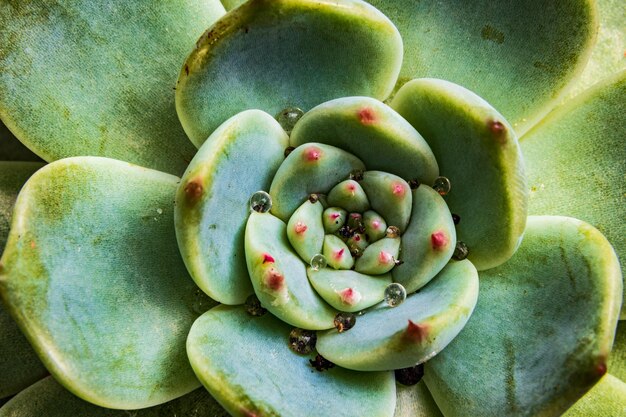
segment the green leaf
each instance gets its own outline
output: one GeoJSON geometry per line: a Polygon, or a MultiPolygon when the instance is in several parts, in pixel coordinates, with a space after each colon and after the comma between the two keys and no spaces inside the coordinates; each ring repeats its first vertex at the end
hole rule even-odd
{"type": "Polygon", "coordinates": [[[399,177],[389,173],[378,171],[366,171],[360,183],[369,199],[372,209],[383,217],[388,226],[393,226],[398,228],[402,233],[406,228],[410,220],[412,203],[412,196],[410,187],[406,181],[399,177]]]}
{"type": "Polygon", "coordinates": [[[246,2],[246,0],[221,0],[222,3],[227,11],[229,11],[237,7],[246,2]]]}
{"type": "Polygon", "coordinates": [[[604,375],[619,311],[622,281],[616,256],[607,240],[593,227],[576,219],[561,217],[530,217],[524,240],[516,255],[503,265],[480,273],[480,296],[472,317],[457,338],[442,352],[426,364],[424,379],[435,400],[446,417],[475,415],[486,416],[559,416],[604,375]]]}
{"type": "Polygon", "coordinates": [[[22,142],[47,161],[78,155],[106,156],[177,174],[183,171],[195,153],[176,117],[173,90],[180,65],[206,26],[225,13],[219,0],[199,2],[187,0],[160,2],[144,0],[114,4],[104,0],[62,0],[54,2],[9,0],[0,6],[0,44],[4,46],[0,56],[0,117],[22,142]]]}
{"type": "Polygon", "coordinates": [[[608,373],[586,394],[571,407],[562,417],[613,417],[626,415],[626,383],[608,373]]]}
{"type": "Polygon", "coordinates": [[[414,386],[404,386],[400,384],[397,385],[397,402],[394,417],[443,417],[440,411],[423,381],[414,386]]]}
{"type": "Polygon", "coordinates": [[[245,109],[256,108],[276,115],[285,108],[294,106],[306,111],[319,104],[334,98],[359,95],[385,99],[391,91],[400,69],[402,57],[402,41],[396,28],[385,16],[368,4],[359,0],[346,0],[315,2],[300,0],[251,0],[222,18],[202,36],[181,70],[176,91],[176,107],[185,131],[195,144],[200,145],[223,120],[245,109]]]}
{"type": "Polygon", "coordinates": [[[412,80],[398,92],[391,105],[419,131],[429,144],[439,164],[440,173],[451,181],[451,191],[445,198],[451,212],[460,216],[461,220],[457,227],[457,239],[466,243],[469,248],[469,258],[479,271],[497,266],[512,256],[518,246],[525,227],[527,210],[527,193],[523,161],[515,133],[503,117],[490,105],[471,91],[446,81],[431,79],[412,80]]]}
{"type": "Polygon", "coordinates": [[[567,0],[547,3],[541,0],[524,0],[513,2],[496,2],[489,0],[466,2],[427,0],[369,0],[397,25],[404,41],[404,59],[399,84],[422,76],[449,80],[473,91],[488,101],[506,117],[518,133],[523,133],[551,109],[565,92],[569,83],[582,72],[595,38],[597,23],[595,6],[593,0],[567,0]]]}
{"type": "Polygon", "coordinates": [[[298,254],[303,261],[308,264],[314,256],[321,253],[324,242],[325,231],[322,218],[324,209],[320,201],[313,202],[306,200],[291,216],[287,225],[287,237],[292,247],[298,254]]]}
{"type": "Polygon", "coordinates": [[[289,326],[269,314],[262,317],[253,317],[247,314],[243,308],[222,305],[211,310],[200,317],[192,327],[187,344],[187,349],[192,366],[205,387],[234,416],[262,415],[266,416],[297,417],[306,415],[346,417],[361,416],[393,416],[396,397],[394,379],[392,372],[360,373],[337,367],[321,372],[314,370],[309,363],[310,356],[301,356],[291,351],[288,346],[289,326]]]}
{"type": "Polygon", "coordinates": [[[187,274],[174,238],[173,203],[178,177],[104,158],[78,157],[55,162],[38,171],[24,187],[16,203],[12,227],[3,257],[0,273],[0,293],[9,310],[52,375],[68,389],[85,400],[111,408],[141,408],[165,402],[189,392],[199,385],[185,357],[184,343],[191,324],[201,312],[196,304],[198,289],[187,274]]]}
{"type": "Polygon", "coordinates": [[[332,328],[334,318],[337,312],[324,302],[322,298],[313,290],[307,278],[305,263],[292,249],[287,237],[286,226],[281,220],[268,213],[252,212],[247,222],[245,234],[245,256],[250,278],[254,287],[254,291],[264,307],[277,317],[293,326],[313,330],[332,328]]]}
{"type": "Polygon", "coordinates": [[[244,253],[244,236],[245,226],[250,210],[249,199],[256,191],[269,189],[273,177],[284,158],[283,152],[288,145],[288,137],[277,122],[270,116],[258,110],[250,110],[234,116],[218,128],[200,149],[185,172],[177,192],[175,214],[176,232],[182,256],[189,271],[198,286],[216,301],[228,304],[242,304],[253,291],[247,271],[244,253]]]}
{"type": "Polygon", "coordinates": [[[50,376],[25,390],[0,409],[0,417],[30,417],[35,416],[58,417],[66,417],[70,415],[76,417],[173,417],[178,416],[201,417],[228,417],[229,415],[208,393],[205,389],[200,388],[182,397],[164,404],[135,411],[115,410],[100,407],[82,400],[65,389],[50,376]]]}
{"type": "Polygon", "coordinates": [[[619,322],[616,330],[616,334],[611,354],[609,358],[608,368],[610,373],[618,378],[626,381],[626,321],[623,320],[619,322]]]}
{"type": "Polygon", "coordinates": [[[33,153],[19,141],[15,137],[0,119],[0,161],[29,161],[44,162],[38,156],[33,153]]]}
{"type": "MultiPolygon", "coordinates": [[[[620,259],[622,271],[626,271],[626,235],[624,231],[624,208],[626,189],[624,174],[626,170],[626,147],[624,143],[626,128],[624,121],[624,103],[626,99],[626,70],[619,75],[580,96],[556,110],[522,138],[522,147],[527,166],[530,189],[529,212],[536,215],[543,214],[573,216],[590,223],[599,229],[613,245],[620,259]]],[[[626,319],[626,308],[623,308],[621,319],[626,319]]]]}
{"type": "Polygon", "coordinates": [[[365,371],[390,370],[409,367],[428,360],[445,348],[461,330],[469,318],[476,303],[478,295],[478,275],[471,262],[466,260],[458,262],[451,262],[426,286],[418,292],[411,295],[401,304],[393,308],[384,303],[358,317],[355,326],[346,332],[338,333],[335,329],[318,333],[317,350],[328,360],[346,368],[365,371]]]}
{"type": "Polygon", "coordinates": [[[298,122],[294,128],[290,138],[292,145],[297,146],[310,142],[320,142],[346,150],[363,160],[368,169],[388,172],[399,176],[406,180],[415,179],[431,185],[439,173],[437,162],[429,146],[421,135],[393,109],[377,100],[366,97],[345,97],[324,103],[307,112],[298,122]]]}
{"type": "MultiPolygon", "coordinates": [[[[45,376],[47,372],[14,321],[0,302],[0,399],[15,394],[45,376]]],[[[36,162],[0,162],[0,254],[4,249],[9,232],[10,222],[15,201],[22,186],[35,171],[44,165],[36,162]]]]}

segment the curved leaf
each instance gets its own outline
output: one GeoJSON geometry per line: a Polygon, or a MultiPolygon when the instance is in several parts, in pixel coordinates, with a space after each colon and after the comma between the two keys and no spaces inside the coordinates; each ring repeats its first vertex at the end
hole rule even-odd
{"type": "Polygon", "coordinates": [[[626,415],[626,383],[611,375],[607,374],[585,395],[572,406],[562,417],[613,417],[626,415]]]}

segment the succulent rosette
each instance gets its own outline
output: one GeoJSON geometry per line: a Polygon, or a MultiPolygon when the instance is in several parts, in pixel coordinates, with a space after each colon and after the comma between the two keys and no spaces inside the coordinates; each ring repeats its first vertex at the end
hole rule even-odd
{"type": "Polygon", "coordinates": [[[288,0],[135,2],[124,4],[104,1],[6,2],[0,7],[0,117],[23,146],[6,130],[2,132],[0,175],[0,296],[0,398],[13,398],[0,408],[0,417],[40,415],[127,416],[185,415],[300,416],[495,416],[620,415],[626,412],[626,334],[618,323],[623,295],[622,268],[626,245],[623,231],[624,105],[626,75],[623,70],[623,4],[590,1],[452,4],[428,1],[288,0]],[[607,78],[582,94],[593,80],[607,78]],[[606,51],[620,48],[619,59],[606,51]]]}

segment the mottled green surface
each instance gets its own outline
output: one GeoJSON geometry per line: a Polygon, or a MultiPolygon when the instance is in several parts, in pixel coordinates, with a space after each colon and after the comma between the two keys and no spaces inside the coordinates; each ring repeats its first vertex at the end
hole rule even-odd
{"type": "MultiPolygon", "coordinates": [[[[33,383],[47,374],[47,372],[22,334],[14,321],[0,302],[0,398],[15,394],[33,383]]],[[[33,162],[0,162],[0,255],[4,249],[9,232],[9,228],[14,204],[18,193],[24,183],[37,169],[41,168],[44,164],[33,162]]]]}
{"type": "Polygon", "coordinates": [[[373,210],[381,215],[385,220],[388,226],[396,226],[402,233],[406,228],[410,220],[412,203],[412,196],[410,188],[407,182],[403,179],[393,174],[380,171],[366,171],[360,183],[369,199],[373,210]]]}
{"type": "Polygon", "coordinates": [[[451,181],[451,191],[445,198],[451,212],[460,215],[461,221],[457,228],[457,238],[469,246],[469,258],[479,270],[491,268],[505,262],[516,250],[525,226],[527,210],[527,191],[522,157],[515,134],[504,118],[485,101],[473,93],[457,85],[442,80],[422,79],[407,83],[397,94],[391,105],[420,132],[429,144],[438,161],[440,173],[451,181]]]}
{"type": "Polygon", "coordinates": [[[17,200],[11,231],[3,257],[0,275],[0,294],[48,369],[60,382],[77,395],[97,404],[114,408],[141,408],[161,403],[184,394],[199,386],[185,355],[184,343],[191,324],[202,311],[195,305],[198,289],[187,274],[174,238],[173,204],[178,177],[104,158],[76,157],[49,164],[30,179],[17,200]]]}
{"type": "Polygon", "coordinates": [[[245,234],[245,253],[249,274],[256,294],[263,306],[276,316],[285,322],[297,327],[314,330],[332,328],[334,316],[337,312],[324,302],[308,283],[305,264],[293,250],[287,238],[286,225],[279,219],[268,213],[263,214],[252,212],[247,222],[245,234]]]}
{"type": "Polygon", "coordinates": [[[599,26],[597,40],[593,47],[591,56],[583,72],[569,92],[567,99],[580,93],[592,85],[614,74],[626,69],[626,24],[626,9],[623,0],[596,0],[598,10],[599,26]]]}
{"type": "Polygon", "coordinates": [[[288,107],[298,107],[306,111],[319,104],[338,97],[361,95],[384,99],[391,92],[400,68],[402,56],[402,41],[395,27],[385,16],[366,3],[359,0],[318,1],[292,0],[252,0],[223,18],[205,32],[181,69],[176,92],[176,109],[185,130],[194,144],[201,144],[223,120],[245,109],[256,108],[275,114],[288,107]]]}
{"type": "Polygon", "coordinates": [[[605,238],[590,225],[571,218],[547,217],[530,217],[523,244],[513,258],[499,267],[480,273],[480,296],[472,317],[456,339],[442,352],[426,364],[425,380],[431,393],[446,417],[475,415],[486,416],[556,416],[562,413],[588,390],[605,372],[621,301],[621,277],[616,256],[605,238]]]}
{"type": "Polygon", "coordinates": [[[198,2],[185,0],[158,2],[145,0],[117,3],[101,0],[84,0],[34,1],[8,0],[0,4],[0,42],[3,46],[0,57],[0,116],[18,138],[44,159],[49,161],[76,155],[108,156],[180,175],[195,152],[176,117],[173,90],[181,63],[205,28],[225,12],[219,0],[198,2]]]}
{"type": "Polygon", "coordinates": [[[308,362],[314,355],[303,356],[293,353],[288,346],[290,327],[268,314],[262,317],[252,317],[239,307],[219,306],[208,312],[197,320],[190,333],[187,345],[190,361],[200,380],[233,416],[279,416],[283,417],[320,416],[352,417],[356,416],[387,417],[393,416],[396,399],[394,378],[392,372],[362,373],[350,371],[337,367],[319,373],[308,362]]]}
{"type": "Polygon", "coordinates": [[[417,131],[393,109],[377,100],[365,97],[348,97],[334,100],[321,104],[304,115],[296,125],[290,137],[291,145],[296,146],[309,142],[322,142],[351,152],[365,162],[367,169],[387,172],[400,176],[406,180],[416,178],[422,182],[431,184],[438,175],[438,166],[434,156],[428,145],[417,131]]]}
{"type": "MultiPolygon", "coordinates": [[[[566,215],[582,219],[598,228],[609,240],[620,257],[622,271],[626,271],[626,235],[624,227],[626,216],[626,124],[623,119],[626,112],[626,70],[619,75],[557,109],[522,138],[522,149],[526,162],[530,188],[529,213],[534,214],[566,215]]],[[[626,318],[626,309],[623,309],[621,319],[626,318]]]]}
{"type": "Polygon", "coordinates": [[[397,402],[394,417],[443,417],[440,411],[423,381],[414,386],[405,386],[397,383],[397,402]]]}
{"type": "Polygon", "coordinates": [[[608,368],[610,373],[626,382],[626,321],[621,320],[618,324],[612,351],[609,357],[608,368]]]}
{"type": "Polygon", "coordinates": [[[25,390],[0,409],[0,417],[32,417],[36,416],[57,417],[175,417],[228,417],[229,415],[208,393],[204,388],[200,388],[184,396],[165,404],[134,411],[117,410],[104,408],[89,403],[73,395],[59,384],[51,376],[25,390]]]}
{"type": "Polygon", "coordinates": [[[427,284],[449,261],[454,251],[456,243],[456,230],[449,210],[444,200],[433,188],[423,185],[412,191],[413,197],[413,203],[410,223],[402,238],[400,254],[403,263],[392,270],[394,281],[402,284],[409,293],[413,292],[427,284]],[[445,244],[441,246],[433,246],[433,234],[440,237],[445,244]]]}
{"type": "Polygon", "coordinates": [[[211,135],[211,139],[202,146],[187,169],[178,188],[175,211],[176,233],[181,253],[188,269],[198,286],[216,301],[228,304],[242,304],[253,291],[247,271],[244,253],[244,238],[245,224],[250,211],[249,199],[256,191],[269,189],[273,176],[284,159],[283,153],[287,145],[287,136],[278,123],[270,116],[258,110],[252,110],[238,114],[227,121],[211,135]]]}
{"type": "Polygon", "coordinates": [[[404,42],[404,59],[399,84],[420,77],[442,78],[457,83],[475,92],[496,107],[511,123],[517,132],[523,133],[556,104],[570,81],[582,71],[594,41],[597,23],[593,0],[564,0],[548,3],[542,0],[499,1],[479,0],[470,2],[427,0],[369,0],[373,5],[380,8],[399,28],[404,42]]]}
{"type": "Polygon", "coordinates": [[[562,417],[618,417],[626,415],[626,383],[615,377],[613,375],[607,374],[586,394],[571,407],[562,417]]]}
{"type": "Polygon", "coordinates": [[[0,119],[0,160],[5,161],[33,161],[44,162],[38,156],[33,153],[20,142],[15,137],[0,119]]]}
{"type": "Polygon", "coordinates": [[[426,286],[418,292],[407,297],[406,301],[395,308],[389,307],[385,302],[358,317],[355,326],[347,332],[339,333],[334,330],[318,333],[317,350],[327,359],[346,368],[360,370],[379,370],[405,368],[428,360],[441,351],[461,330],[470,316],[477,300],[479,283],[477,271],[468,260],[457,262],[451,262],[426,286]]]}
{"type": "Polygon", "coordinates": [[[373,276],[359,273],[351,270],[335,270],[328,268],[322,268],[316,271],[307,267],[307,275],[311,284],[319,295],[327,302],[336,309],[347,312],[358,312],[374,305],[383,300],[384,296],[385,288],[392,282],[390,274],[373,276]]]}
{"type": "Polygon", "coordinates": [[[308,264],[315,255],[321,253],[324,241],[325,232],[322,217],[324,209],[321,202],[312,203],[307,199],[294,213],[289,219],[287,226],[287,234],[289,241],[293,248],[304,262],[308,264]]]}
{"type": "Polygon", "coordinates": [[[292,213],[302,204],[311,193],[326,193],[341,180],[347,179],[351,172],[357,170],[364,170],[365,166],[357,157],[339,148],[319,143],[308,143],[293,150],[281,165],[272,182],[269,192],[273,200],[272,213],[283,221],[287,222],[292,213]]]}

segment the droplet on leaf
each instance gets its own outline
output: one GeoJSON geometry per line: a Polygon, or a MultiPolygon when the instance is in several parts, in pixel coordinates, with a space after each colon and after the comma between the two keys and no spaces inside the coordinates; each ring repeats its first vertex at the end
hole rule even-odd
{"type": "Polygon", "coordinates": [[[406,290],[401,284],[397,283],[390,283],[386,288],[384,292],[384,299],[387,304],[391,307],[397,307],[405,301],[407,295],[406,290]]]}
{"type": "Polygon", "coordinates": [[[276,118],[278,122],[286,133],[290,134],[298,120],[303,116],[304,112],[300,109],[296,107],[290,107],[283,110],[278,114],[276,118]]]}
{"type": "Polygon", "coordinates": [[[417,189],[420,185],[420,181],[416,179],[411,179],[407,181],[411,189],[417,189]]]}
{"type": "Polygon", "coordinates": [[[398,227],[394,226],[389,226],[386,230],[386,237],[389,238],[396,238],[400,236],[400,231],[398,227]]]}
{"type": "Polygon", "coordinates": [[[452,258],[456,260],[462,260],[466,259],[469,253],[469,249],[465,243],[461,241],[457,241],[454,252],[452,258]]]}
{"type": "Polygon", "coordinates": [[[440,195],[444,196],[448,194],[450,192],[451,188],[451,184],[450,180],[446,177],[441,176],[436,178],[433,187],[440,195]]]}
{"type": "Polygon", "coordinates": [[[305,355],[311,353],[315,347],[317,339],[316,333],[313,331],[298,328],[294,328],[289,335],[289,348],[296,353],[305,355]]]}
{"type": "Polygon", "coordinates": [[[271,209],[272,205],[272,201],[271,197],[267,192],[263,191],[256,191],[251,197],[249,201],[250,209],[256,212],[262,213],[266,213],[271,209]]]}
{"type": "Polygon", "coordinates": [[[312,258],[310,262],[311,267],[314,271],[318,271],[319,269],[324,268],[327,266],[327,261],[324,255],[320,254],[315,254],[312,258]]]}
{"type": "Polygon", "coordinates": [[[422,378],[424,374],[424,368],[423,364],[419,364],[409,368],[398,369],[394,371],[396,380],[399,383],[408,386],[416,385],[422,378]]]}
{"type": "Polygon", "coordinates": [[[459,224],[461,219],[459,215],[455,214],[452,214],[452,219],[455,225],[457,225],[459,224]]]}
{"type": "Polygon", "coordinates": [[[313,366],[317,371],[321,372],[329,369],[335,367],[335,364],[329,361],[322,356],[318,354],[315,359],[310,359],[309,361],[312,367],[313,366]]]}
{"type": "Polygon", "coordinates": [[[334,325],[337,330],[340,333],[347,330],[351,329],[355,325],[356,321],[356,315],[352,313],[346,312],[340,312],[335,316],[334,321],[334,325]]]}
{"type": "Polygon", "coordinates": [[[246,310],[249,315],[256,317],[263,316],[267,311],[264,307],[263,309],[261,302],[255,294],[252,294],[246,299],[245,304],[246,310]]]}

